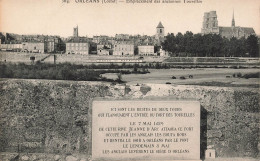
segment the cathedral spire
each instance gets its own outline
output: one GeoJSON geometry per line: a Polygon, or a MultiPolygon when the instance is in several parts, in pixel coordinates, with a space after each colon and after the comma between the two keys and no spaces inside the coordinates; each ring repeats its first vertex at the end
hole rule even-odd
{"type": "Polygon", "coordinates": [[[235,27],[235,23],[234,14],[234,10],[233,8],[233,12],[232,23],[232,27],[235,27]]]}

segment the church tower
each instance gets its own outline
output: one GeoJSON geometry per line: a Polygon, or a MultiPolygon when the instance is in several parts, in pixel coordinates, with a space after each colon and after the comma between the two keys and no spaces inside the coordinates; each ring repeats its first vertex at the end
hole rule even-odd
{"type": "Polygon", "coordinates": [[[235,23],[234,14],[234,9],[233,12],[232,23],[232,27],[235,27],[235,23]]]}
{"type": "Polygon", "coordinates": [[[204,15],[203,20],[203,24],[201,32],[203,34],[215,33],[216,35],[219,31],[218,30],[218,23],[216,11],[211,11],[209,12],[205,12],[204,15]]]}
{"type": "Polygon", "coordinates": [[[164,27],[160,21],[156,28],[156,33],[155,37],[156,43],[157,45],[161,45],[161,44],[164,40],[164,27]]]}
{"type": "Polygon", "coordinates": [[[73,29],[73,37],[78,37],[78,26],[74,28],[73,29]]]}
{"type": "Polygon", "coordinates": [[[164,38],[164,27],[160,21],[156,28],[156,37],[157,39],[164,38]]]}

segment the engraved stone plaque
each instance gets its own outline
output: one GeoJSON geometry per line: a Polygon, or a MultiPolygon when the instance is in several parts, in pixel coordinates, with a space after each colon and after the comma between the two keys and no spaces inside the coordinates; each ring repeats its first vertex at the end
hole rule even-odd
{"type": "Polygon", "coordinates": [[[92,159],[95,160],[200,160],[200,103],[197,101],[164,101],[142,100],[95,100],[92,104],[92,159]]]}

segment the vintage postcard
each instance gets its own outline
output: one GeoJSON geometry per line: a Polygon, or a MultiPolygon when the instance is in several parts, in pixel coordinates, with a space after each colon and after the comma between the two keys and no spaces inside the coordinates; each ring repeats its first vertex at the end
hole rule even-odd
{"type": "Polygon", "coordinates": [[[255,161],[260,159],[259,117],[260,79],[260,0],[254,0],[88,0],[0,0],[0,161],[156,161],[221,161],[255,161]]]}

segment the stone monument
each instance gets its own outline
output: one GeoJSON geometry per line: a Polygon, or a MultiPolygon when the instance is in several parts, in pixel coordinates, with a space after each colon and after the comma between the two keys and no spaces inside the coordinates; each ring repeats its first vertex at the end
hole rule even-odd
{"type": "Polygon", "coordinates": [[[197,101],[167,101],[145,100],[94,100],[92,103],[92,160],[96,161],[101,160],[140,160],[200,160],[200,103],[197,101]]]}

